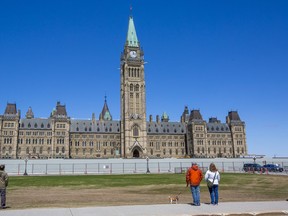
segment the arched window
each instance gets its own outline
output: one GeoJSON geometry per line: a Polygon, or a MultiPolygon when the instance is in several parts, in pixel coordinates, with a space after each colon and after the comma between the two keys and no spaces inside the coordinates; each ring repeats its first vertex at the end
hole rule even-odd
{"type": "Polygon", "coordinates": [[[66,148],[62,147],[62,153],[65,153],[65,149],[66,148]]]}
{"type": "Polygon", "coordinates": [[[59,153],[59,147],[56,148],[56,153],[59,153]]]}
{"type": "Polygon", "coordinates": [[[133,128],[133,135],[134,137],[138,137],[139,135],[139,131],[138,126],[135,125],[133,128]]]}
{"type": "Polygon", "coordinates": [[[130,84],[130,91],[133,91],[133,84],[130,84]]]}
{"type": "Polygon", "coordinates": [[[136,84],[135,89],[135,91],[139,91],[139,84],[136,84]]]}

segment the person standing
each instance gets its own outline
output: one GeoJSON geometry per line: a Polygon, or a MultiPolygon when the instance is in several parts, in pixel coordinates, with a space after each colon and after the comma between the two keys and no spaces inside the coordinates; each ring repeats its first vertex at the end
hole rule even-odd
{"type": "Polygon", "coordinates": [[[1,207],[2,209],[6,208],[6,188],[8,185],[8,175],[5,171],[5,165],[1,164],[3,165],[0,165],[0,189],[1,203],[1,207]]]}
{"type": "Polygon", "coordinates": [[[192,195],[193,201],[193,205],[198,206],[200,206],[200,184],[203,178],[203,175],[201,170],[199,169],[197,164],[196,163],[192,163],[192,166],[187,170],[186,177],[186,186],[187,188],[189,184],[192,195]]]}
{"type": "Polygon", "coordinates": [[[205,180],[213,183],[212,187],[208,187],[208,189],[210,194],[211,202],[212,205],[218,205],[219,194],[218,193],[218,188],[220,180],[220,174],[217,169],[214,163],[211,163],[208,170],[206,171],[205,176],[205,180]]]}

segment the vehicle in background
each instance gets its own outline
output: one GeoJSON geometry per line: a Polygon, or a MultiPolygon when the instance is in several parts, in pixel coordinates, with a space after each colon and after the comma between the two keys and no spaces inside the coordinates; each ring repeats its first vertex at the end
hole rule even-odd
{"type": "Polygon", "coordinates": [[[252,172],[250,171],[254,172],[256,171],[259,172],[264,172],[264,170],[263,166],[259,165],[261,164],[253,163],[245,163],[243,166],[243,170],[246,172],[252,172]]]}
{"type": "Polygon", "coordinates": [[[263,166],[264,168],[270,172],[283,172],[284,169],[278,165],[276,164],[267,164],[263,166]]]}

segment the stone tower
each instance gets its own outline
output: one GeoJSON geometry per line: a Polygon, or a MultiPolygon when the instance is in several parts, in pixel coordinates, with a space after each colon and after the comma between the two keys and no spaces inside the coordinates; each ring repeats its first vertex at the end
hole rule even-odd
{"type": "Polygon", "coordinates": [[[130,15],[126,42],[121,57],[120,71],[121,75],[120,93],[121,103],[121,156],[125,158],[142,158],[147,156],[147,151],[146,147],[147,143],[146,118],[146,92],[144,68],[144,54],[137,37],[136,30],[134,24],[133,17],[130,15]]]}

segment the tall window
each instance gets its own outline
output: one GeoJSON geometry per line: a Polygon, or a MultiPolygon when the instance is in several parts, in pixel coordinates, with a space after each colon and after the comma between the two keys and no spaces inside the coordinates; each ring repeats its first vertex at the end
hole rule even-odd
{"type": "Polygon", "coordinates": [[[135,91],[139,91],[139,84],[136,84],[135,89],[135,91]]]}
{"type": "Polygon", "coordinates": [[[139,135],[139,130],[137,125],[136,124],[133,128],[133,135],[134,137],[138,137],[139,135]]]}

